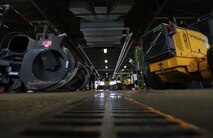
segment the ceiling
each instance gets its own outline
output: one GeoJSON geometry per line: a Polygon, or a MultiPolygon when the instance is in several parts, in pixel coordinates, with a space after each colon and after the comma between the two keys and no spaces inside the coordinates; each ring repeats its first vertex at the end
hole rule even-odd
{"type": "MultiPolygon", "coordinates": [[[[128,53],[120,69],[127,65],[125,72],[129,72],[132,68],[128,61],[132,54],[133,49],[139,41],[144,34],[158,24],[163,22],[167,22],[168,17],[172,16],[176,18],[178,25],[181,20],[187,23],[189,23],[197,19],[201,16],[213,10],[213,0],[133,0],[132,7],[126,5],[126,13],[119,12],[119,9],[116,13],[110,12],[109,8],[118,0],[77,0],[92,4],[92,11],[88,14],[94,18],[98,15],[107,16],[114,15],[118,15],[120,20],[121,18],[120,26],[113,26],[112,28],[118,27],[122,29],[114,33],[113,34],[114,40],[120,43],[114,43],[114,41],[107,45],[107,37],[101,38],[107,34],[107,31],[103,30],[101,36],[94,36],[86,38],[86,33],[82,29],[82,18],[85,22],[84,16],[77,14],[70,9],[70,5],[72,0],[5,0],[0,3],[3,4],[10,4],[16,9],[25,17],[30,21],[36,21],[49,20],[55,27],[61,33],[66,33],[71,43],[70,47],[77,50],[74,52],[78,52],[82,59],[89,63],[83,54],[79,46],[80,45],[85,52],[96,69],[101,76],[104,78],[107,72],[109,76],[112,76],[122,48],[126,38],[125,36],[128,35],[128,32],[133,34],[131,41],[133,42],[129,49],[128,53]],[[103,48],[107,48],[108,51],[105,55],[103,52],[103,48]],[[99,44],[98,40],[106,42],[104,44],[99,44]],[[89,44],[91,39],[96,42],[93,44],[89,44]],[[104,59],[108,59],[108,63],[104,63],[104,59]],[[128,28],[128,31],[126,30],[123,28],[128,28]],[[108,69],[104,68],[108,65],[108,69]]],[[[101,24],[106,23],[105,27],[110,23],[101,22],[101,24]]],[[[111,19],[110,22],[114,21],[116,20],[111,19]]],[[[112,36],[108,37],[112,40],[112,36]]],[[[97,20],[93,21],[94,22],[98,21],[97,20]]]]}

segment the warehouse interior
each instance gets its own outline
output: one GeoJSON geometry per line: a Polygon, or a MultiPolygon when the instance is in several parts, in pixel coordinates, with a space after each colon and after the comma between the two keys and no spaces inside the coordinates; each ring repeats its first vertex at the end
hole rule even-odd
{"type": "Polygon", "coordinates": [[[0,0],[0,107],[3,111],[0,111],[0,137],[40,137],[107,138],[178,137],[213,137],[212,103],[213,73],[213,0],[59,0],[0,0]]]}
{"type": "MultiPolygon", "coordinates": [[[[106,78],[111,80],[114,85],[116,78],[119,78],[120,72],[123,72],[122,78],[130,79],[134,84],[134,80],[133,76],[135,68],[131,61],[134,57],[134,50],[136,46],[140,46],[143,36],[153,28],[161,23],[168,23],[171,17],[175,17],[177,25],[184,26],[190,25],[201,17],[211,12],[212,4],[209,0],[202,1],[198,0],[194,1],[187,0],[187,1],[172,0],[168,1],[154,0],[149,1],[143,0],[127,0],[123,1],[103,0],[85,0],[80,1],[72,0],[61,1],[27,0],[21,0],[17,1],[11,0],[5,0],[0,3],[3,4],[9,4],[11,10],[5,18],[3,27],[7,27],[6,31],[18,31],[26,34],[34,40],[38,40],[46,28],[46,34],[57,35],[65,33],[66,35],[63,41],[63,45],[70,50],[75,59],[88,67],[89,66],[93,66],[95,70],[97,78],[103,83],[104,79],[106,78]],[[190,8],[192,3],[194,8],[190,8]],[[108,51],[104,54],[104,49],[108,51]],[[15,13],[11,11],[15,9],[15,13]]],[[[212,40],[210,37],[210,43],[212,40]]]]}

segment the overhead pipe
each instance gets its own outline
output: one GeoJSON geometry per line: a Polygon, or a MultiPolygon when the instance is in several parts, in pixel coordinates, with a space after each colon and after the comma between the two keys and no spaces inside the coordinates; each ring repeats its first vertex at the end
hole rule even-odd
{"type": "Polygon", "coordinates": [[[99,73],[97,71],[89,58],[83,49],[80,44],[78,45],[80,49],[90,64],[90,66],[91,64],[93,68],[98,76],[99,77],[100,77],[99,73]]]}
{"type": "Polygon", "coordinates": [[[6,5],[0,5],[0,9],[3,9],[2,13],[0,14],[2,14],[2,18],[0,22],[0,27],[6,27],[6,28],[11,30],[14,31],[16,30],[16,26],[14,29],[14,26],[10,28],[11,27],[7,25],[11,24],[7,22],[10,21],[8,22],[15,23],[17,22],[9,19],[8,21],[8,16],[10,18],[9,16],[12,12],[12,14],[16,14],[17,15],[16,17],[23,22],[24,22],[26,28],[27,27],[28,27],[28,25],[33,28],[33,32],[34,31],[36,30],[36,26],[35,26],[31,23],[29,19],[28,19],[14,8],[14,7],[8,4],[4,4],[6,5]],[[27,22],[27,25],[26,24],[27,22]]]}
{"type": "Polygon", "coordinates": [[[33,5],[39,12],[43,17],[47,18],[47,17],[43,11],[41,9],[36,3],[34,0],[30,0],[30,1],[33,5]]]}
{"type": "Polygon", "coordinates": [[[130,49],[133,42],[131,40],[131,43],[130,43],[128,48],[125,53],[124,57],[121,61],[121,63],[118,68],[120,68],[120,67],[122,64],[124,60],[128,53],[129,49],[130,49]]]}
{"type": "Polygon", "coordinates": [[[116,65],[115,71],[116,73],[118,69],[120,64],[122,63],[120,62],[122,59],[127,47],[129,42],[132,35],[132,33],[128,35],[126,39],[120,54],[118,61],[116,65]]]}
{"type": "Polygon", "coordinates": [[[114,74],[117,70],[118,66],[120,63],[120,61],[122,57],[127,45],[126,44],[129,39],[129,35],[128,35],[125,41],[120,54],[119,57],[118,61],[117,62],[114,72],[114,74]]]}
{"type": "MultiPolygon", "coordinates": [[[[144,32],[144,35],[141,35],[143,36],[139,39],[138,43],[141,41],[145,34],[149,31],[150,27],[152,26],[155,21],[155,18],[159,16],[160,12],[162,11],[166,4],[167,4],[168,0],[164,0],[162,4],[160,6],[157,12],[156,13],[147,27],[144,32]]],[[[138,35],[141,30],[142,29],[139,29],[136,35],[138,35]]],[[[141,28],[140,26],[139,28],[141,28]]]]}
{"type": "Polygon", "coordinates": [[[158,16],[165,6],[167,4],[168,0],[164,0],[164,1],[160,7],[155,15],[149,24],[145,31],[145,33],[148,31],[153,24],[155,20],[154,20],[157,16],[158,18],[158,16]]]}
{"type": "MultiPolygon", "coordinates": [[[[127,52],[129,48],[127,50],[125,49],[122,54],[122,56],[119,62],[119,64],[117,68],[117,71],[119,69],[126,54],[124,53],[128,53],[127,52]],[[125,55],[124,56],[124,54],[125,54],[125,55]]],[[[130,35],[128,39],[127,38],[126,49],[128,46],[128,44],[130,40],[130,35]]]]}
{"type": "Polygon", "coordinates": [[[116,65],[112,78],[113,80],[116,76],[117,70],[119,69],[123,61],[123,57],[124,59],[126,55],[124,56],[125,53],[130,41],[133,34],[134,33],[129,33],[131,34],[128,34],[122,49],[121,52],[119,56],[119,58],[116,65]]]}
{"type": "MultiPolygon", "coordinates": [[[[125,54],[121,60],[120,64],[118,68],[119,69],[123,62],[131,46],[132,42],[132,40],[130,44],[128,44],[127,45],[128,49],[125,51],[125,54]],[[129,48],[128,46],[129,45],[129,48]]],[[[130,36],[129,41],[128,43],[129,43],[132,36],[130,36]]]]}

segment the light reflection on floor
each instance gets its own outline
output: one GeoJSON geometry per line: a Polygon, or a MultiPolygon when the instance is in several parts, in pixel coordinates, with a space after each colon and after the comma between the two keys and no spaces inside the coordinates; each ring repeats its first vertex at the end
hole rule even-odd
{"type": "Polygon", "coordinates": [[[94,95],[95,98],[105,98],[109,97],[110,98],[114,98],[112,99],[117,98],[117,99],[120,98],[118,99],[122,98],[122,94],[112,91],[104,91],[106,92],[102,92],[94,95]]]}

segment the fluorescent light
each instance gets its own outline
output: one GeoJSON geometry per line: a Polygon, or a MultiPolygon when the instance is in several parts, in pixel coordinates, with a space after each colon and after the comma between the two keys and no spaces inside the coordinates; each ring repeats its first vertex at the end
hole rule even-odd
{"type": "Polygon", "coordinates": [[[108,60],[105,60],[105,63],[108,63],[108,60]]]}
{"type": "Polygon", "coordinates": [[[108,73],[105,74],[108,75],[108,73]]]}
{"type": "Polygon", "coordinates": [[[126,66],[125,64],[124,68],[128,67],[126,66]]]}
{"type": "Polygon", "coordinates": [[[107,53],[107,49],[104,49],[104,53],[107,53]]]}
{"type": "Polygon", "coordinates": [[[108,66],[105,66],[106,69],[108,69],[108,66]]]}
{"type": "Polygon", "coordinates": [[[121,70],[124,71],[124,69],[121,70]]]}

